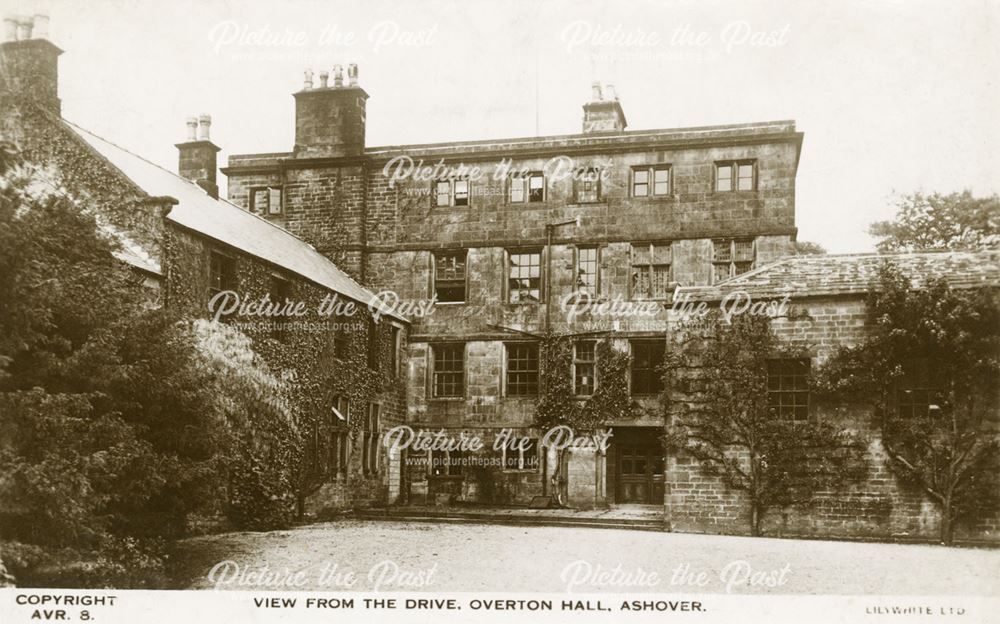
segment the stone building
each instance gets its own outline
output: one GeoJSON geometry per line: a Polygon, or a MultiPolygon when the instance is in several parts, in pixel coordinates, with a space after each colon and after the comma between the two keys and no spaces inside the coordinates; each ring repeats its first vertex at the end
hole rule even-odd
{"type": "MultiPolygon", "coordinates": [[[[146,277],[165,305],[206,317],[208,296],[226,289],[316,303],[331,294],[359,304],[355,325],[291,331],[251,323],[240,326],[267,360],[300,376],[303,399],[325,426],[311,431],[308,450],[315,461],[308,505],[315,512],[365,505],[458,502],[521,505],[554,495],[580,508],[639,504],[662,510],[665,526],[675,531],[744,532],[745,501],[687,460],[666,454],[660,438],[666,421],[659,370],[677,324],[679,299],[714,304],[740,290],[759,301],[789,296],[800,314],[774,320],[779,336],[811,345],[801,366],[817,366],[839,345],[854,343],[864,332],[864,294],[881,256],[795,256],[795,179],[804,135],[789,121],[629,131],[622,103],[611,88],[597,85],[582,110],[581,134],[376,147],[365,145],[366,94],[355,65],[307,76],[295,99],[295,142],[289,151],[231,156],[223,172],[228,178],[228,200],[220,198],[209,118],[189,120],[189,135],[179,147],[178,176],[61,119],[56,80],[59,48],[23,29],[0,47],[3,137],[18,144],[31,161],[95,210],[123,242],[122,257],[146,277]],[[545,349],[555,335],[570,345],[560,372],[567,404],[594,409],[593,439],[563,453],[543,443],[547,428],[538,425],[545,349]],[[485,449],[389,451],[378,443],[382,434],[398,424],[460,440],[482,439],[485,449]],[[374,297],[397,305],[383,315],[368,308],[374,297]],[[626,396],[638,409],[619,410],[615,392],[626,396]]],[[[826,493],[809,514],[788,510],[769,519],[771,533],[933,537],[936,519],[929,502],[903,493],[889,474],[876,434],[869,430],[872,475],[850,492],[826,493]]],[[[956,287],[996,287],[1000,282],[1000,256],[993,251],[976,254],[916,254],[895,258],[913,278],[945,274],[956,287]]],[[[858,428],[871,427],[867,414],[795,396],[791,404],[809,417],[842,419],[858,428]]],[[[968,535],[996,537],[996,519],[985,518],[968,535]]]]}
{"type": "MultiPolygon", "coordinates": [[[[785,310],[773,318],[772,327],[781,346],[788,349],[767,362],[781,380],[767,398],[783,416],[794,420],[811,419],[834,423],[864,435],[867,476],[843,490],[819,492],[812,506],[781,509],[766,516],[764,528],[767,535],[861,537],[905,539],[936,539],[939,534],[939,514],[932,501],[902,486],[892,472],[869,406],[863,403],[841,403],[811,391],[807,377],[843,346],[858,345],[866,331],[868,291],[882,265],[890,260],[918,289],[930,279],[945,278],[952,289],[993,288],[1000,286],[1000,251],[938,252],[887,255],[863,254],[793,256],[778,260],[718,285],[679,288],[678,295],[688,303],[704,302],[710,309],[722,305],[732,307],[737,300],[784,302],[785,310]]],[[[748,503],[743,493],[728,488],[719,477],[709,475],[692,459],[667,456],[665,472],[666,483],[665,518],[672,530],[690,532],[739,533],[746,532],[748,503]]],[[[932,407],[933,379],[903,381],[897,389],[898,408],[926,414],[932,407]]],[[[961,539],[997,541],[1000,518],[992,513],[960,526],[955,536],[961,539]]],[[[697,399],[694,387],[672,390],[670,417],[676,419],[697,399]]],[[[671,346],[680,338],[680,325],[672,324],[671,346]]],[[[993,429],[1000,431],[1000,417],[993,405],[993,429]]]]}
{"type": "MultiPolygon", "coordinates": [[[[510,458],[504,447],[491,459],[503,469],[458,466],[452,456],[446,469],[415,464],[407,480],[409,502],[446,499],[522,503],[549,493],[555,458],[538,452],[539,430],[533,421],[539,388],[539,339],[550,332],[582,335],[576,345],[575,392],[581,401],[595,392],[595,339],[609,340],[632,357],[631,394],[651,408],[657,404],[658,380],[652,372],[662,358],[666,317],[659,304],[668,302],[676,284],[711,285],[788,254],[796,234],[794,218],[795,178],[803,135],[788,121],[677,129],[629,131],[621,103],[612,89],[594,85],[591,101],[584,104],[581,134],[419,145],[369,147],[364,143],[367,94],[359,84],[357,66],[307,76],[303,88],[295,94],[295,144],[290,152],[231,156],[226,169],[230,200],[307,239],[373,291],[391,290],[404,301],[434,301],[433,313],[414,319],[409,352],[408,422],[415,428],[481,437],[490,447],[501,432],[532,441],[510,458]],[[615,322],[598,307],[640,301],[660,311],[655,316],[615,322]],[[566,305],[566,298],[583,292],[588,302],[566,305]]],[[[572,505],[597,506],[620,503],[662,504],[663,496],[662,416],[650,408],[648,415],[602,423],[614,433],[607,453],[572,453],[561,470],[572,474],[561,486],[572,505]]]]}
{"type": "Polygon", "coordinates": [[[303,302],[304,315],[278,319],[233,313],[221,317],[251,338],[254,350],[276,369],[293,373],[300,384],[311,389],[299,399],[309,419],[306,435],[310,463],[302,476],[306,492],[305,511],[319,513],[333,509],[395,502],[400,492],[400,457],[386,455],[378,443],[383,432],[404,421],[406,395],[402,374],[409,324],[404,317],[388,309],[374,315],[369,306],[375,296],[302,239],[218,196],[216,155],[219,150],[210,139],[211,119],[207,116],[189,120],[187,140],[178,144],[178,173],[170,172],[60,117],[57,63],[62,51],[44,36],[45,19],[37,16],[12,29],[14,37],[0,44],[0,124],[3,140],[14,144],[35,172],[97,217],[99,224],[122,242],[119,256],[146,279],[155,300],[190,317],[212,318],[211,298],[221,292],[232,292],[244,302],[262,300],[303,302]],[[323,314],[318,306],[326,300],[332,313],[323,314]]]}

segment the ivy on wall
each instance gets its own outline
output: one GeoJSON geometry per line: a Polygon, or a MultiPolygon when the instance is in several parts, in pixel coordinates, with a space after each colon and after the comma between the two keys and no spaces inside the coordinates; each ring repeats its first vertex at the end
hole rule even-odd
{"type": "MultiPolygon", "coordinates": [[[[596,350],[597,386],[593,395],[585,399],[574,396],[573,387],[573,347],[575,336],[566,334],[551,334],[541,340],[540,351],[540,395],[536,405],[535,425],[544,431],[560,426],[568,426],[577,436],[593,432],[610,422],[632,419],[642,414],[643,410],[629,395],[628,375],[630,358],[628,353],[615,348],[611,338],[597,340],[596,350]]],[[[551,478],[553,500],[559,505],[564,505],[566,479],[563,475],[566,449],[558,449],[555,469],[551,478]]]]}

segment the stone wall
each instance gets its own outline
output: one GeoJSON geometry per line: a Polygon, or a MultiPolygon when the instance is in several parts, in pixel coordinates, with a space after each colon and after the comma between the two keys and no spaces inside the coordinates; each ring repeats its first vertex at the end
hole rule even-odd
{"type": "MultiPolygon", "coordinates": [[[[840,490],[818,492],[813,505],[769,510],[761,527],[766,536],[862,537],[934,540],[938,537],[938,514],[934,505],[920,493],[904,487],[892,473],[870,410],[860,405],[848,405],[824,401],[812,395],[809,417],[835,423],[860,433],[866,443],[867,474],[865,478],[840,490]]],[[[672,531],[749,535],[750,507],[744,494],[727,487],[719,478],[706,474],[693,458],[667,454],[666,519],[672,531]]],[[[772,326],[781,343],[794,346],[811,359],[814,370],[831,356],[838,347],[857,344],[863,336],[866,314],[864,301],[857,297],[837,299],[810,299],[793,302],[790,318],[775,319],[772,326]]],[[[997,516],[990,516],[957,527],[956,539],[1000,540],[997,516]]],[[[680,404],[693,400],[693,395],[677,391],[670,398],[680,404]]],[[[689,377],[698,378],[695,370],[689,377]]]]}

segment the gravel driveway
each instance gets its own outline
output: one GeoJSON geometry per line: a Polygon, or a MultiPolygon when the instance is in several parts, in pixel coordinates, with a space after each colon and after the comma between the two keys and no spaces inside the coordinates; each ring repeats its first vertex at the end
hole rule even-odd
{"type": "Polygon", "coordinates": [[[713,536],[606,529],[345,520],[265,533],[234,533],[186,540],[177,559],[183,584],[196,588],[397,591],[660,592],[823,594],[938,595],[996,595],[1000,590],[1000,551],[932,546],[713,536]]]}

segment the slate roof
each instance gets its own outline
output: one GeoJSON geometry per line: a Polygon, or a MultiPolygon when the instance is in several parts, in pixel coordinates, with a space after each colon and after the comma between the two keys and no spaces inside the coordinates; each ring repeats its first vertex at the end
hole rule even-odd
{"type": "MultiPolygon", "coordinates": [[[[67,127],[148,195],[172,197],[178,202],[165,217],[176,224],[285,269],[319,285],[367,306],[374,294],[354,280],[309,244],[280,227],[223,199],[214,198],[198,185],[88,131],[62,119],[67,127]]],[[[397,314],[387,314],[398,320],[407,321],[397,314]]]]}
{"type": "Polygon", "coordinates": [[[861,295],[867,292],[881,265],[889,261],[894,263],[912,280],[914,287],[920,287],[932,278],[945,277],[953,288],[1000,287],[1000,250],[961,252],[933,252],[886,254],[804,255],[784,258],[713,286],[695,287],[681,287],[680,293],[690,294],[692,299],[716,300],[733,291],[744,291],[758,299],[781,298],[787,294],[793,298],[827,296],[861,295]]]}

